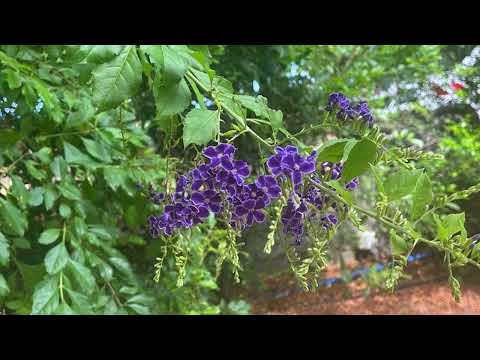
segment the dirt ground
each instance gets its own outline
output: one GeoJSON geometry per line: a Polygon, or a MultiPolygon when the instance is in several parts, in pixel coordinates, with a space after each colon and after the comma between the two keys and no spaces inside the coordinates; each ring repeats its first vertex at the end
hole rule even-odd
{"type": "MultiPolygon", "coordinates": [[[[461,302],[457,303],[453,300],[444,267],[431,261],[409,265],[407,271],[412,279],[400,281],[398,289],[392,294],[379,291],[371,291],[370,295],[366,295],[366,283],[362,278],[347,284],[340,284],[308,293],[298,290],[294,279],[288,274],[265,279],[263,291],[249,294],[249,300],[252,305],[252,313],[257,314],[274,315],[349,314],[405,315],[468,314],[480,314],[480,274],[466,275],[462,283],[462,297],[461,302]]],[[[339,272],[338,266],[330,266],[327,270],[327,277],[336,276],[339,272]]]]}

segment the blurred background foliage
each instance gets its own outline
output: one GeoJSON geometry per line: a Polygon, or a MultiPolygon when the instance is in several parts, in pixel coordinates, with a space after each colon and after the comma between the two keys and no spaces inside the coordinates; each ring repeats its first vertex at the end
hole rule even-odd
{"type": "MultiPolygon", "coordinates": [[[[175,141],[175,128],[155,111],[154,84],[142,79],[139,94],[118,108],[94,117],[90,85],[91,63],[79,63],[73,54],[61,46],[11,46],[0,46],[0,96],[8,100],[0,105],[3,112],[15,101],[18,119],[5,115],[0,121],[0,161],[2,189],[14,192],[15,209],[5,213],[0,234],[0,311],[18,314],[47,313],[157,314],[246,314],[250,306],[243,300],[231,296],[231,276],[227,270],[216,281],[214,260],[208,255],[219,250],[224,234],[214,230],[212,224],[198,227],[189,245],[191,266],[187,267],[183,287],[177,287],[178,267],[173,257],[166,257],[159,284],[153,282],[155,259],[162,256],[162,246],[147,236],[145,220],[154,205],[147,205],[147,188],[139,189],[134,184],[160,183],[164,180],[167,161],[178,162],[178,170],[186,168],[194,153],[175,141]],[[68,265],[53,262],[51,266],[63,269],[59,272],[44,268],[43,259],[56,240],[61,238],[72,246],[68,265]],[[42,279],[47,270],[67,279],[61,294],[50,290],[57,285],[42,279]],[[55,121],[49,122],[38,112],[39,94],[45,96],[45,109],[55,121]],[[71,186],[77,179],[83,179],[81,195],[71,186]],[[68,297],[70,306],[58,306],[61,297],[68,297]],[[67,117],[60,136],[54,129],[67,117]],[[31,224],[26,232],[20,210],[31,224]],[[12,164],[23,156],[20,168],[13,170],[12,164]],[[91,125],[102,125],[103,131],[92,132],[91,125]],[[55,229],[53,234],[43,234],[44,229],[55,229]],[[73,226],[63,227],[66,219],[73,226]],[[5,224],[14,220],[13,228],[5,224]],[[86,153],[77,150],[86,147],[86,153]]],[[[479,183],[480,137],[479,117],[480,47],[472,45],[384,45],[317,45],[220,46],[209,46],[213,69],[231,82],[236,93],[267,97],[270,108],[282,110],[285,128],[294,134],[316,123],[329,93],[339,91],[356,100],[368,100],[377,122],[394,144],[441,153],[443,160],[424,162],[438,191],[452,192],[479,183]]],[[[341,261],[343,252],[365,249],[358,235],[352,231],[338,232],[332,257],[341,261]]],[[[285,264],[254,257],[245,267],[246,286],[255,285],[257,273],[281,270],[285,264]]],[[[480,200],[478,196],[460,204],[466,215],[469,234],[480,232],[480,200]]],[[[239,157],[258,164],[258,145],[249,138],[239,137],[239,157]]],[[[388,242],[384,228],[372,226],[378,241],[367,249],[376,257],[388,252],[388,242]]],[[[319,129],[300,138],[306,145],[317,145],[339,133],[319,129]]],[[[373,203],[373,180],[361,178],[361,189],[356,194],[362,202],[373,203]]],[[[260,225],[247,236],[247,247],[263,246],[264,230],[260,225]]],[[[110,59],[117,50],[111,47],[103,52],[89,54],[90,61],[101,63],[110,59]]],[[[7,194],[2,194],[2,207],[8,208],[7,194]]]]}

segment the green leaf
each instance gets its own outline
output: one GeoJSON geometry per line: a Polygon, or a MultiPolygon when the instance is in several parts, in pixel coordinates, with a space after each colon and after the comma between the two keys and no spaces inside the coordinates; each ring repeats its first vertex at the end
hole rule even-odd
{"type": "Polygon", "coordinates": [[[17,176],[13,176],[11,177],[12,181],[11,194],[16,198],[18,203],[21,207],[25,207],[26,204],[29,198],[29,193],[24,184],[21,178],[17,176]]]}
{"type": "Polygon", "coordinates": [[[50,165],[50,168],[55,177],[56,177],[60,180],[62,180],[68,177],[68,165],[64,158],[60,156],[56,156],[53,161],[50,165]]]}
{"type": "Polygon", "coordinates": [[[416,183],[415,189],[413,193],[413,198],[411,213],[412,219],[414,220],[420,217],[426,210],[433,200],[433,194],[431,181],[426,173],[422,173],[418,179],[416,183]]]}
{"type": "Polygon", "coordinates": [[[376,182],[377,188],[380,193],[385,193],[385,191],[382,179],[378,170],[375,166],[371,165],[370,164],[370,169],[372,172],[374,176],[376,182]]]}
{"type": "Polygon", "coordinates": [[[78,187],[72,184],[68,183],[64,183],[62,184],[58,184],[57,187],[60,191],[60,192],[66,199],[73,200],[80,200],[82,199],[80,189],[79,191],[78,187]]]}
{"type": "Polygon", "coordinates": [[[198,109],[193,109],[187,114],[183,131],[183,140],[185,149],[190,144],[204,145],[215,138],[217,136],[219,128],[219,112],[215,111],[198,109]]]}
{"type": "Polygon", "coordinates": [[[53,229],[49,229],[42,232],[39,238],[39,243],[44,245],[48,245],[56,241],[60,234],[61,230],[59,229],[51,228],[53,229]]]}
{"type": "Polygon", "coordinates": [[[112,189],[112,190],[116,191],[119,186],[124,187],[127,179],[127,174],[123,168],[110,166],[104,168],[104,176],[105,180],[107,183],[112,189]]]}
{"type": "Polygon", "coordinates": [[[157,111],[157,116],[171,116],[180,113],[188,107],[191,103],[191,93],[186,81],[183,79],[177,83],[154,87],[154,93],[157,111]]]}
{"type": "Polygon", "coordinates": [[[450,214],[442,218],[440,222],[438,215],[435,219],[437,223],[438,227],[438,235],[441,240],[446,241],[450,239],[454,235],[459,232],[463,240],[467,237],[467,233],[465,227],[465,213],[460,213],[458,214],[450,214]]]}
{"type": "Polygon", "coordinates": [[[361,175],[363,173],[369,168],[369,164],[375,162],[377,155],[377,145],[370,140],[366,138],[357,142],[353,145],[344,165],[342,176],[342,179],[346,184],[354,178],[361,175]]]}
{"type": "Polygon", "coordinates": [[[44,195],[44,199],[45,207],[47,211],[50,210],[53,206],[55,201],[58,197],[58,195],[57,193],[51,185],[49,185],[45,187],[44,195]]]}
{"type": "Polygon", "coordinates": [[[45,179],[46,179],[47,175],[45,171],[37,168],[34,161],[30,160],[28,160],[24,162],[24,163],[27,170],[30,175],[37,180],[42,181],[45,179]]]}
{"type": "Polygon", "coordinates": [[[36,152],[35,155],[43,164],[47,164],[51,163],[52,159],[51,158],[52,149],[48,147],[43,147],[43,148],[36,152]]]}
{"type": "Polygon", "coordinates": [[[112,161],[110,154],[104,144],[98,141],[94,141],[90,139],[84,138],[82,136],[82,140],[89,154],[101,161],[105,163],[111,163],[112,161]]]}
{"type": "Polygon", "coordinates": [[[79,105],[78,103],[76,107],[79,109],[70,113],[67,118],[65,122],[65,128],[68,129],[77,127],[80,128],[95,116],[95,109],[91,103],[90,98],[81,98],[79,105]]]}
{"type": "Polygon", "coordinates": [[[142,80],[142,65],[137,55],[135,46],[127,45],[119,55],[112,60],[99,66],[93,73],[94,79],[94,87],[93,94],[94,100],[98,105],[100,112],[114,108],[135,94],[139,88],[142,80]]]}
{"type": "Polygon", "coordinates": [[[61,216],[62,217],[66,219],[70,217],[71,213],[71,208],[67,205],[63,203],[61,203],[59,208],[59,212],[61,216]]]}
{"type": "Polygon", "coordinates": [[[409,246],[407,242],[401,237],[397,235],[395,231],[391,230],[390,233],[390,238],[392,253],[395,256],[401,255],[405,255],[409,250],[409,246]]]}
{"type": "Polygon", "coordinates": [[[166,85],[174,84],[180,82],[187,70],[189,65],[188,60],[176,49],[169,46],[161,46],[163,54],[163,58],[162,81],[166,85]]]}
{"type": "Polygon", "coordinates": [[[3,127],[1,132],[0,130],[0,149],[3,153],[4,150],[9,148],[13,146],[21,139],[22,139],[22,134],[14,129],[5,129],[3,127]]]}
{"type": "Polygon", "coordinates": [[[57,276],[52,276],[41,282],[36,286],[33,296],[32,315],[49,314],[53,313],[58,306],[59,302],[58,281],[57,276]]]}
{"type": "Polygon", "coordinates": [[[61,271],[66,265],[68,263],[69,257],[67,250],[64,244],[60,243],[48,251],[46,255],[44,260],[45,266],[47,273],[51,274],[55,274],[61,271]]]}
{"type": "Polygon", "coordinates": [[[111,231],[111,228],[110,230],[104,226],[100,225],[90,225],[89,227],[89,231],[99,237],[106,240],[111,240],[113,239],[111,231]]]}
{"type": "Polygon", "coordinates": [[[396,172],[388,176],[384,182],[384,187],[386,196],[391,200],[397,200],[402,198],[407,195],[411,194],[414,190],[416,186],[417,181],[419,177],[420,170],[410,170],[402,168],[396,172]]]}
{"type": "Polygon", "coordinates": [[[78,315],[65,303],[61,303],[57,308],[54,313],[56,315],[78,315]]]}
{"type": "Polygon", "coordinates": [[[87,225],[81,217],[76,216],[74,219],[74,223],[73,221],[75,233],[81,238],[87,233],[88,229],[87,225]]]}
{"type": "Polygon", "coordinates": [[[83,165],[87,167],[95,168],[97,164],[96,162],[87,155],[81,152],[79,149],[72,145],[66,142],[64,142],[64,147],[65,159],[67,163],[83,165]]]}
{"type": "Polygon", "coordinates": [[[89,251],[88,250],[86,254],[88,260],[90,264],[93,268],[97,268],[99,272],[101,277],[106,281],[111,281],[113,277],[113,270],[111,266],[99,257],[93,253],[89,251]]]}
{"type": "Polygon", "coordinates": [[[23,287],[27,293],[31,294],[36,286],[42,279],[46,273],[44,265],[42,261],[40,264],[33,265],[25,264],[17,260],[15,262],[21,274],[23,281],[23,287]]]}
{"type": "Polygon", "coordinates": [[[91,306],[91,302],[89,301],[88,297],[67,287],[65,287],[65,289],[72,303],[73,308],[83,315],[90,314],[92,314],[91,306]]]}
{"type": "Polygon", "coordinates": [[[141,45],[140,47],[149,57],[151,62],[155,64],[161,68],[163,68],[164,60],[164,56],[163,52],[162,45],[141,45]]]}
{"type": "Polygon", "coordinates": [[[41,205],[43,202],[43,197],[44,191],[42,187],[37,187],[35,188],[29,192],[28,204],[33,207],[35,207],[41,205]]]}
{"type": "Polygon", "coordinates": [[[246,95],[234,95],[231,99],[235,102],[239,102],[241,105],[254,112],[258,117],[268,119],[269,115],[267,103],[266,98],[260,96],[254,97],[246,95]]]}
{"type": "Polygon", "coordinates": [[[127,306],[129,307],[133,310],[138,314],[143,315],[150,315],[151,313],[148,308],[148,307],[143,305],[137,304],[129,304],[127,306]]]}
{"type": "Polygon", "coordinates": [[[124,47],[124,45],[77,45],[73,46],[69,49],[70,55],[72,60],[76,62],[86,62],[95,64],[99,64],[103,63],[112,59],[119,54],[124,47]]]}
{"type": "Polygon", "coordinates": [[[10,291],[10,290],[6,281],[2,274],[0,272],[0,298],[5,297],[10,291]]]}
{"type": "Polygon", "coordinates": [[[270,121],[271,126],[274,131],[277,131],[283,127],[283,114],[281,110],[274,110],[268,109],[268,117],[270,121]]]}
{"type": "Polygon", "coordinates": [[[327,182],[328,185],[332,186],[343,199],[346,200],[349,205],[352,205],[353,201],[351,193],[346,190],[342,184],[341,184],[336,180],[332,180],[327,182]]]}
{"type": "Polygon", "coordinates": [[[10,256],[9,244],[8,241],[4,235],[0,232],[0,266],[6,266],[9,264],[10,256]]]}
{"type": "Polygon", "coordinates": [[[340,162],[344,156],[344,151],[347,143],[352,143],[352,147],[357,141],[353,139],[336,139],[326,142],[318,151],[317,162],[322,162],[327,161],[331,162],[336,163],[340,162]]]}
{"type": "Polygon", "coordinates": [[[23,236],[28,224],[25,216],[23,212],[22,212],[16,207],[11,203],[0,198],[0,214],[3,220],[4,224],[8,230],[15,235],[23,236]]]}
{"type": "Polygon", "coordinates": [[[85,293],[90,294],[94,291],[96,284],[95,279],[89,268],[78,262],[71,259],[68,263],[68,267],[71,271],[75,279],[85,293]]]}

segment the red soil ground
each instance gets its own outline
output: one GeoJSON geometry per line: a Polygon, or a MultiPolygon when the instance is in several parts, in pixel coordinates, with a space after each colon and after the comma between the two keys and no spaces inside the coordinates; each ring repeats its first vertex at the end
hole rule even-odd
{"type": "MultiPolygon", "coordinates": [[[[411,275],[411,279],[401,281],[397,290],[393,294],[373,290],[369,296],[365,295],[366,283],[362,278],[348,284],[334,285],[328,288],[321,288],[314,292],[297,292],[291,291],[298,286],[290,275],[286,274],[270,278],[264,280],[265,289],[249,295],[249,300],[252,305],[252,314],[281,314],[290,315],[331,314],[423,314],[480,314],[480,274],[476,273],[464,277],[462,284],[462,298],[459,304],[453,300],[444,267],[434,263],[431,260],[407,266],[407,273],[411,275]]],[[[330,266],[327,270],[327,277],[338,276],[338,266],[330,266]]]]}

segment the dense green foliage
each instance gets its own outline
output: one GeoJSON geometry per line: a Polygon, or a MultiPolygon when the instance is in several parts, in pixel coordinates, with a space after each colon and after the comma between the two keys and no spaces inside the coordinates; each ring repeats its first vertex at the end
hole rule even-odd
{"type": "MultiPolygon", "coordinates": [[[[222,141],[234,142],[243,158],[256,165],[254,174],[264,174],[263,164],[276,145],[295,144],[303,153],[319,148],[318,161],[346,162],[342,183],[361,175],[373,190],[352,197],[337,183],[321,184],[320,188],[348,208],[341,220],[362,230],[367,216],[376,219],[390,240],[396,265],[386,275],[387,287],[394,288],[415,245],[422,243],[444,252],[454,295],[459,297],[459,285],[452,268],[469,264],[478,266],[478,250],[470,251],[464,213],[454,203],[480,191],[478,167],[478,116],[470,105],[478,102],[478,67],[459,64],[474,47],[406,46],[236,46],[84,45],[80,46],[0,46],[0,98],[5,97],[0,129],[0,307],[17,314],[145,314],[168,313],[197,314],[246,313],[249,306],[242,301],[225,302],[219,294],[218,275],[232,272],[239,282],[243,263],[250,255],[242,250],[242,238],[211,216],[208,222],[170,238],[152,239],[147,232],[147,217],[162,208],[149,200],[149,188],[170,193],[175,185],[175,177],[200,160],[203,146],[222,141]],[[323,111],[329,92],[342,91],[352,99],[368,99],[372,108],[383,109],[394,101],[398,108],[390,112],[378,111],[376,128],[343,125],[323,111]],[[459,100],[430,110],[420,99],[437,97],[431,93],[429,76],[443,74],[449,68],[469,87],[457,93],[459,100]],[[423,135],[432,133],[436,142],[439,155],[421,150],[431,141],[423,135]],[[360,201],[367,201],[371,211],[358,205],[360,201]],[[258,81],[259,92],[252,89],[252,80],[258,81]]],[[[314,283],[327,261],[326,251],[336,231],[317,236],[305,253],[298,252],[280,233],[278,222],[282,202],[269,212],[270,233],[263,240],[268,254],[274,246],[283,245],[292,270],[306,289],[314,283]]]]}

